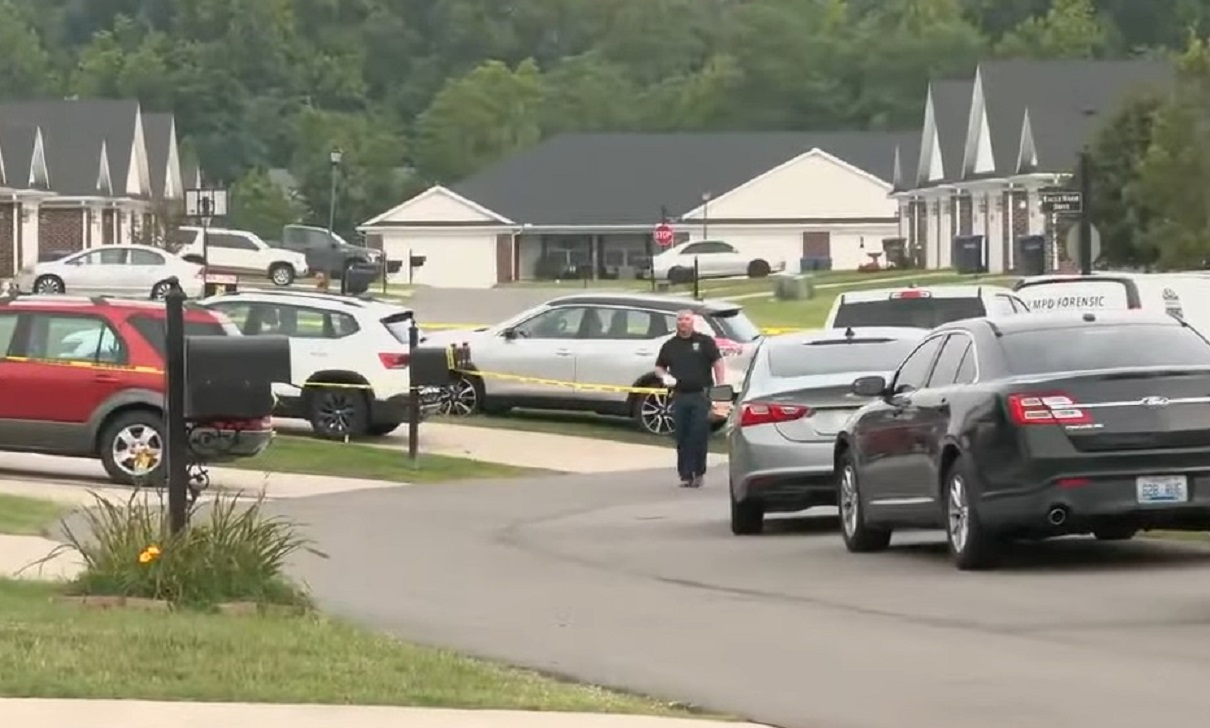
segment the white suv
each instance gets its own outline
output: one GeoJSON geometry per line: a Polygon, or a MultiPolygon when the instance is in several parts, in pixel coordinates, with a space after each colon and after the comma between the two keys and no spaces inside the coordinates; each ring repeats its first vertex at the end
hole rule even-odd
{"type": "MultiPolygon", "coordinates": [[[[229,316],[244,335],[276,334],[289,337],[292,383],[273,385],[278,399],[278,416],[307,419],[318,436],[337,439],[367,435],[380,436],[389,433],[407,420],[410,358],[409,332],[414,312],[395,304],[322,293],[263,290],[221,294],[201,300],[201,305],[229,316]]],[[[436,407],[436,391],[428,399],[429,406],[436,407]]]]}
{"type": "Polygon", "coordinates": [[[309,272],[306,257],[302,253],[271,247],[255,234],[247,231],[217,228],[208,228],[204,247],[201,227],[180,227],[175,252],[185,260],[200,264],[206,262],[208,271],[213,273],[252,274],[266,277],[278,286],[287,286],[297,278],[306,276],[309,272]]]}

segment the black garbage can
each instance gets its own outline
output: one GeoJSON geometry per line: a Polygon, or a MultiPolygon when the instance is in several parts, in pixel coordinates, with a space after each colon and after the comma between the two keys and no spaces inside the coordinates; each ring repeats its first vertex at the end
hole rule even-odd
{"type": "Polygon", "coordinates": [[[371,285],[381,274],[381,266],[369,263],[358,263],[348,267],[342,280],[342,293],[346,295],[360,295],[366,293],[371,285]]]}

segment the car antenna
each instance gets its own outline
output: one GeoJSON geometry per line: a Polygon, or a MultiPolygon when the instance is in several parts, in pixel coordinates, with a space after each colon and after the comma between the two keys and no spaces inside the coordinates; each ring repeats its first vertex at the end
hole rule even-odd
{"type": "Polygon", "coordinates": [[[851,326],[846,328],[844,335],[847,339],[852,339],[856,334],[851,326]]]}

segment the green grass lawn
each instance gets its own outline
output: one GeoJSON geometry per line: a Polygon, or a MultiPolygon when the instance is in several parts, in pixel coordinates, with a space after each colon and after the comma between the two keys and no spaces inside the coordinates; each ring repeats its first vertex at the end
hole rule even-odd
{"type": "Polygon", "coordinates": [[[339,622],[313,616],[230,616],[185,612],[148,612],[118,609],[101,611],[52,601],[62,588],[51,584],[0,580],[0,680],[0,695],[9,697],[350,704],[648,714],[686,717],[687,711],[654,700],[567,682],[445,651],[414,646],[339,622]]]}
{"type": "MultiPolygon", "coordinates": [[[[652,435],[639,430],[631,419],[604,416],[591,413],[525,410],[514,410],[505,415],[477,415],[469,417],[437,417],[432,421],[453,425],[503,429],[599,439],[628,443],[673,448],[675,444],[672,438],[652,435]]],[[[710,448],[712,452],[726,453],[726,443],[721,433],[711,437],[710,448]]]]}
{"type": "Polygon", "coordinates": [[[68,506],[48,500],[5,494],[0,494],[0,534],[15,535],[39,535],[68,511],[72,510],[68,506]]]}
{"type": "Polygon", "coordinates": [[[410,483],[422,483],[491,478],[509,478],[547,472],[462,458],[421,453],[417,467],[412,467],[405,450],[355,443],[346,443],[279,434],[266,451],[257,457],[235,461],[231,467],[249,470],[320,475],[410,483]]]}

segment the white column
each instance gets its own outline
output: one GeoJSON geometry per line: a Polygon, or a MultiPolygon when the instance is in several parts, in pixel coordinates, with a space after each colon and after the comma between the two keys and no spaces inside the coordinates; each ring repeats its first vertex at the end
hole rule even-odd
{"type": "Polygon", "coordinates": [[[39,204],[35,201],[24,201],[20,224],[22,228],[22,259],[25,265],[32,265],[38,261],[39,249],[39,204]]]}
{"type": "Polygon", "coordinates": [[[1003,273],[1005,269],[1005,264],[1003,252],[1003,218],[1004,212],[1002,191],[984,193],[988,211],[988,229],[986,233],[988,244],[988,268],[990,273],[1003,273]]]}

